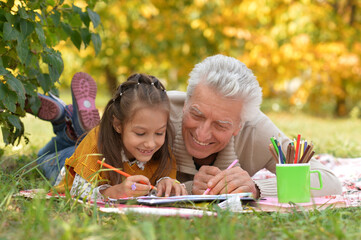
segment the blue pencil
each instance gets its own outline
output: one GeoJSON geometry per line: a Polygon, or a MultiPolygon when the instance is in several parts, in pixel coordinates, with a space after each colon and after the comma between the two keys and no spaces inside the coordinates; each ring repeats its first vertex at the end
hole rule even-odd
{"type": "Polygon", "coordinates": [[[284,159],[284,155],[280,144],[278,141],[277,146],[279,151],[279,155],[281,164],[284,164],[285,163],[284,159]]]}

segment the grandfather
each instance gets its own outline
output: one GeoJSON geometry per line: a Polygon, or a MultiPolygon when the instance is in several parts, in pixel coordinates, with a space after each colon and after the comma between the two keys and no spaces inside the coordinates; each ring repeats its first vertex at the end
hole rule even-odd
{"type": "MultiPolygon", "coordinates": [[[[277,196],[276,178],[257,180],[252,180],[252,176],[261,169],[265,168],[274,173],[276,164],[268,149],[271,137],[276,135],[285,150],[290,140],[272,122],[269,118],[260,111],[260,105],[262,101],[262,91],[252,71],[237,59],[221,55],[216,55],[207,58],[202,62],[196,65],[190,74],[187,93],[175,91],[168,91],[172,107],[171,120],[175,128],[175,139],[173,143],[173,152],[177,160],[178,170],[177,179],[185,184],[189,194],[202,194],[207,188],[211,188],[210,194],[252,192],[256,197],[263,196],[277,196]],[[239,159],[239,163],[231,169],[225,170],[235,159],[239,159]]],[[[313,158],[310,162],[311,170],[318,170],[322,173],[323,189],[318,191],[312,190],[313,196],[321,196],[341,193],[341,185],[337,177],[328,169],[313,158]]],[[[319,186],[318,176],[311,175],[311,186],[315,187],[319,186]]]]}

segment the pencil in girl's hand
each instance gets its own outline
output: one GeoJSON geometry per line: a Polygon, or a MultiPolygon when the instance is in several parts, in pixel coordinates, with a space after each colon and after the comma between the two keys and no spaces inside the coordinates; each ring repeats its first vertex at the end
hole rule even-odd
{"type": "MultiPolygon", "coordinates": [[[[131,175],[116,168],[106,163],[99,160],[97,162],[102,166],[103,166],[116,172],[126,177],[130,177],[131,175]]],[[[155,190],[157,190],[157,188],[155,186],[151,185],[150,186],[151,188],[155,190]]],[[[141,181],[140,183],[147,185],[146,183],[141,181]]]]}

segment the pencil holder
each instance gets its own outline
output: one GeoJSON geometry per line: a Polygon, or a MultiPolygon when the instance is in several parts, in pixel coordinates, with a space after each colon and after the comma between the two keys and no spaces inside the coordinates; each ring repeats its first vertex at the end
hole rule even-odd
{"type": "Polygon", "coordinates": [[[315,170],[310,171],[310,163],[304,164],[276,164],[277,187],[278,201],[281,203],[286,203],[290,202],[299,203],[310,202],[310,190],[321,190],[323,185],[322,184],[321,174],[319,171],[315,170]],[[317,173],[318,175],[320,186],[319,188],[314,188],[310,186],[310,173],[317,173]]]}

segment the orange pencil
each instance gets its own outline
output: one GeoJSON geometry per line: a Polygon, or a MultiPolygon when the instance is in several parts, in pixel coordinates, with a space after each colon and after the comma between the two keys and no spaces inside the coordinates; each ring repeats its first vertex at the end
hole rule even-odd
{"type": "MultiPolygon", "coordinates": [[[[130,177],[131,175],[116,168],[106,163],[99,160],[97,162],[101,165],[102,165],[107,168],[112,170],[126,177],[130,177]]],[[[157,190],[157,188],[155,186],[151,185],[150,186],[151,188],[157,190]]],[[[145,184],[147,183],[141,181],[140,183],[145,184]]]]}
{"type": "Polygon", "coordinates": [[[302,135],[298,134],[296,147],[296,151],[295,155],[294,164],[296,164],[298,160],[299,151],[300,149],[300,144],[301,136],[302,135]]]}

